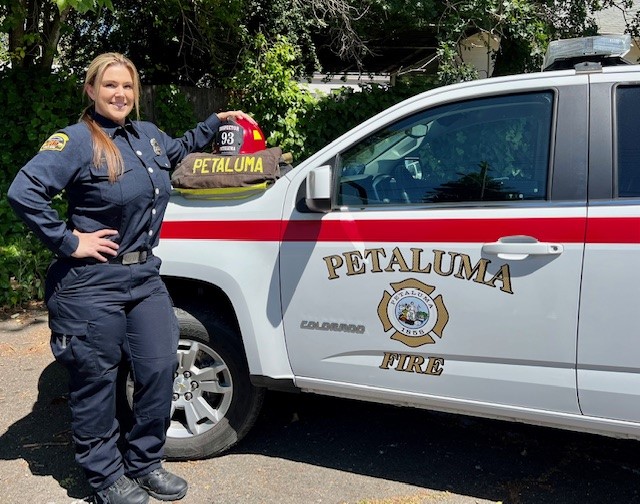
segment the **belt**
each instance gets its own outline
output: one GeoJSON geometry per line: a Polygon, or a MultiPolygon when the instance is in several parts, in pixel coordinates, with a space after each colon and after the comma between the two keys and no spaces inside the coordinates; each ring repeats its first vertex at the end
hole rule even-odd
{"type": "Polygon", "coordinates": [[[151,255],[151,253],[145,250],[141,251],[130,252],[109,260],[109,263],[117,263],[125,265],[135,264],[140,263],[144,263],[151,255]]]}

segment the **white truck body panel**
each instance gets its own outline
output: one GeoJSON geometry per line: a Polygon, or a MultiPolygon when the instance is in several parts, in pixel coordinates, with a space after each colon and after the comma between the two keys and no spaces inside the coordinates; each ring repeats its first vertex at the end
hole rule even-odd
{"type": "MultiPolygon", "coordinates": [[[[589,205],[586,199],[495,204],[437,204],[372,206],[342,205],[325,214],[302,209],[306,177],[316,167],[332,165],[352,146],[404,118],[449,104],[519,93],[547,91],[557,97],[580,89],[586,99],[576,98],[576,117],[587,117],[589,83],[640,82],[639,66],[581,74],[572,70],[484,80],[432,90],[398,104],[348,132],[286,174],[263,194],[241,200],[219,201],[187,199],[176,195],[168,208],[157,254],[163,259],[162,275],[213,284],[228,296],[237,317],[251,374],[276,379],[289,379],[305,391],[550,425],[620,436],[640,437],[640,348],[634,309],[639,298],[640,268],[635,267],[640,253],[640,204],[589,205]],[[424,330],[402,334],[393,320],[403,297],[430,306],[424,330]],[[612,227],[628,222],[633,236],[628,242],[590,240],[590,228],[599,219],[606,219],[612,227]]],[[[582,170],[560,164],[556,156],[553,171],[574,170],[576,191],[587,193],[587,160],[582,170]]],[[[586,143],[588,124],[578,123],[573,138],[579,151],[586,143]]],[[[556,144],[552,156],[562,149],[573,150],[574,146],[556,144]]],[[[415,317],[409,302],[401,317],[415,317]]]]}

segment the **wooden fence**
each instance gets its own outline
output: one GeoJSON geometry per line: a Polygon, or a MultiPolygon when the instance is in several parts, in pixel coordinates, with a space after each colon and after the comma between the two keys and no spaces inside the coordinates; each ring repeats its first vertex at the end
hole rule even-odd
{"type": "MultiPolygon", "coordinates": [[[[186,96],[188,101],[192,104],[196,120],[201,121],[205,119],[214,112],[218,112],[226,109],[228,98],[227,91],[220,89],[212,88],[179,87],[180,91],[186,96]]],[[[154,107],[156,93],[158,86],[152,85],[150,86],[142,86],[141,101],[140,105],[141,109],[145,111],[145,118],[153,123],[156,118],[154,107]]]]}

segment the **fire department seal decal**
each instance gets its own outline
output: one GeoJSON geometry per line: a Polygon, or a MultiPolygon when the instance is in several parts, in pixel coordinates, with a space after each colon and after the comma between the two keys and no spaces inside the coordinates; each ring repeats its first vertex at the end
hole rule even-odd
{"type": "Polygon", "coordinates": [[[413,348],[427,344],[436,343],[434,337],[442,338],[444,329],[450,318],[441,295],[432,297],[435,287],[421,282],[415,279],[408,279],[400,282],[390,284],[394,293],[385,292],[378,306],[378,315],[385,331],[395,330],[391,338],[413,348]]]}

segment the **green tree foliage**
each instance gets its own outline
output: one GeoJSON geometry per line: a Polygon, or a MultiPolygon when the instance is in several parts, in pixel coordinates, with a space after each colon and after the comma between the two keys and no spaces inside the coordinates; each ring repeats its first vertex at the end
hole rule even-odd
{"type": "Polygon", "coordinates": [[[211,84],[212,80],[227,78],[232,72],[241,49],[241,42],[245,29],[241,21],[244,15],[244,0],[151,0],[143,2],[139,0],[113,0],[114,11],[103,9],[95,15],[76,12],[69,18],[73,28],[63,40],[64,53],[74,55],[73,59],[61,61],[65,66],[76,72],[81,72],[96,55],[108,51],[116,51],[126,54],[138,67],[144,84],[179,84],[184,85],[211,84]]]}
{"type": "Polygon", "coordinates": [[[9,62],[13,68],[21,67],[25,68],[36,66],[43,70],[51,70],[57,51],[61,35],[66,26],[67,18],[71,12],[75,11],[84,13],[102,8],[113,8],[111,0],[32,0],[28,2],[21,0],[0,0],[0,32],[7,34],[9,62]]]}
{"type": "Polygon", "coordinates": [[[604,0],[603,5],[617,11],[623,18],[625,20],[627,32],[637,40],[640,38],[640,10],[636,10],[638,4],[637,0],[604,0]],[[634,9],[634,3],[635,1],[635,8],[634,9]]]}
{"type": "Polygon", "coordinates": [[[313,35],[318,29],[320,25],[317,20],[312,14],[312,3],[306,1],[302,2],[297,0],[248,0],[246,4],[246,8],[242,23],[246,28],[247,37],[253,37],[260,34],[270,43],[274,42],[280,37],[284,37],[293,46],[298,47],[298,61],[296,62],[307,75],[320,68],[316,53],[316,47],[313,35]]]}
{"type": "Polygon", "coordinates": [[[307,116],[314,102],[310,93],[299,86],[296,79],[302,70],[296,63],[299,57],[297,48],[290,44],[285,37],[277,37],[275,42],[271,46],[263,35],[258,35],[248,50],[242,55],[241,62],[242,66],[230,83],[231,94],[230,101],[230,108],[240,108],[250,113],[258,121],[267,137],[267,143],[272,146],[279,146],[285,151],[290,151],[297,157],[304,147],[305,139],[300,126],[307,116]]]}
{"type": "Polygon", "coordinates": [[[439,17],[438,28],[440,68],[441,81],[445,83],[460,80],[468,80],[475,76],[472,70],[462,62],[460,51],[460,42],[474,32],[498,38],[500,42],[499,48],[493,56],[495,61],[494,76],[540,70],[545,50],[550,40],[561,38],[567,38],[594,34],[597,29],[592,13],[617,2],[596,0],[565,0],[561,2],[554,0],[466,0],[459,1],[447,0],[442,3],[442,11],[439,17]]]}
{"type": "MultiPolygon", "coordinates": [[[[441,13],[442,2],[434,0],[370,0],[362,2],[347,1],[343,2],[336,2],[329,0],[317,0],[314,12],[322,14],[321,18],[327,29],[316,35],[316,40],[331,47],[334,53],[343,59],[353,61],[365,74],[367,69],[362,66],[362,59],[368,55],[375,57],[376,51],[371,45],[399,40],[416,33],[433,33],[441,13]]],[[[408,46],[413,41],[408,38],[408,46]]]]}
{"type": "MultiPolygon", "coordinates": [[[[77,120],[82,104],[80,88],[72,76],[52,75],[33,69],[18,69],[0,71],[0,108],[3,112],[3,120],[0,126],[0,192],[6,195],[8,187],[17,172],[37,151],[42,144],[53,132],[77,120]]],[[[51,254],[43,248],[38,239],[30,233],[10,208],[6,198],[0,198],[0,306],[13,306],[20,305],[31,299],[41,299],[44,292],[44,276],[51,254]]],[[[59,212],[64,212],[64,205],[58,197],[54,203],[59,212]]]]}
{"type": "Polygon", "coordinates": [[[437,86],[437,79],[432,76],[402,80],[392,87],[387,85],[371,84],[365,84],[356,89],[349,87],[340,88],[325,96],[320,97],[309,115],[309,119],[302,125],[301,131],[305,141],[302,158],[309,156],[341,135],[374,115],[399,102],[414,95],[437,86]]]}
{"type": "MultiPolygon", "coordinates": [[[[0,0],[0,31],[8,35],[8,50],[13,66],[37,64],[50,69],[59,40],[63,40],[65,58],[60,62],[75,71],[82,70],[95,55],[106,50],[117,50],[130,56],[139,67],[147,84],[211,84],[234,75],[246,36],[252,38],[261,33],[271,44],[281,35],[299,49],[298,62],[307,74],[320,68],[319,54],[328,54],[326,48],[344,60],[344,66],[367,71],[361,64],[367,55],[375,57],[376,45],[405,39],[413,33],[431,33],[439,47],[442,82],[471,78],[475,75],[461,63],[459,42],[472,33],[483,33],[500,39],[500,47],[495,56],[496,75],[538,69],[544,49],[550,39],[594,33],[595,24],[591,13],[610,6],[624,10],[632,7],[632,0],[447,0],[358,0],[151,0],[144,2],[132,0],[0,0]]],[[[638,33],[639,17],[627,20],[630,32],[638,33]]]]}
{"type": "Polygon", "coordinates": [[[196,123],[195,117],[192,106],[188,101],[186,96],[182,93],[178,87],[174,85],[167,85],[155,87],[154,104],[154,113],[155,117],[154,122],[164,131],[168,134],[174,137],[182,136],[186,131],[193,128],[196,123]]]}
{"type": "Polygon", "coordinates": [[[70,14],[69,21],[72,28],[63,39],[64,52],[75,56],[72,60],[61,62],[74,71],[81,71],[95,55],[112,49],[126,54],[139,66],[145,84],[218,85],[237,72],[240,56],[246,47],[246,40],[262,34],[271,44],[282,35],[299,49],[299,62],[308,74],[318,67],[312,33],[319,28],[308,2],[283,0],[153,0],[146,2],[135,0],[113,0],[114,11],[103,9],[94,15],[78,12],[70,14]]]}
{"type": "Polygon", "coordinates": [[[57,130],[77,121],[83,106],[81,87],[74,76],[63,74],[51,74],[34,69],[18,69],[0,71],[0,108],[3,112],[3,120],[0,124],[2,131],[0,135],[0,181],[4,183],[13,179],[18,170],[30,159],[48,137],[57,130]]]}
{"type": "MultiPolygon", "coordinates": [[[[140,67],[145,84],[158,84],[211,85],[234,75],[238,68],[239,57],[246,46],[246,40],[261,35],[272,45],[282,35],[298,49],[298,63],[307,75],[320,68],[317,56],[318,44],[329,47],[347,57],[356,56],[364,50],[364,43],[354,27],[369,9],[368,0],[362,5],[351,0],[178,0],[113,0],[114,10],[101,9],[96,15],[76,12],[69,15],[69,24],[73,29],[68,30],[63,40],[65,53],[74,55],[72,60],[61,62],[74,71],[80,71],[95,55],[108,50],[115,50],[125,53],[140,67]]],[[[368,24],[371,29],[380,27],[379,17],[368,24]]]]}

